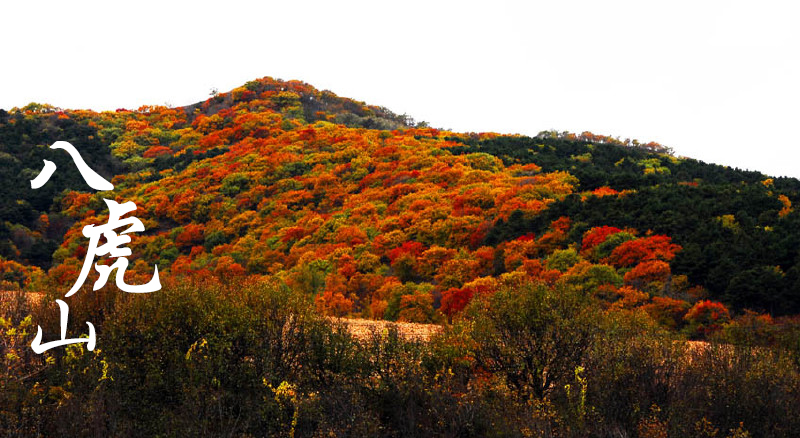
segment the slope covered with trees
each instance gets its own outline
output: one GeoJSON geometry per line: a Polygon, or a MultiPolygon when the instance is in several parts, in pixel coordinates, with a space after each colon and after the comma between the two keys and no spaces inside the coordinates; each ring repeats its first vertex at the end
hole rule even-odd
{"type": "MultiPolygon", "coordinates": [[[[410,125],[410,119],[295,82],[283,82],[265,78],[185,108],[148,107],[113,112],[63,111],[37,103],[2,115],[2,148],[12,184],[3,187],[2,257],[9,261],[48,270],[36,287],[74,277],[86,251],[81,227],[105,220],[103,197],[135,201],[149,232],[134,240],[132,263],[142,272],[154,264],[170,274],[276,277],[317,301],[322,312],[425,322],[451,318],[479,291],[489,292],[504,284],[537,280],[600,284],[608,305],[616,303],[621,287],[648,293],[647,306],[656,298],[681,300],[686,310],[701,299],[713,299],[739,312],[749,309],[781,316],[800,312],[800,226],[791,202],[797,202],[800,182],[673,157],[665,146],[593,135],[544,132],[537,137],[461,134],[410,125]],[[55,139],[71,139],[99,172],[115,178],[114,194],[74,191],[87,188],[67,158],[46,148],[55,139]],[[621,264],[611,254],[625,249],[624,241],[645,242],[667,235],[674,249],[660,256],[643,252],[621,264]],[[30,190],[25,179],[34,177],[45,155],[58,158],[58,178],[40,190],[30,190]],[[599,227],[614,227],[625,234],[609,233],[598,256],[584,242],[599,227]],[[663,263],[661,276],[626,282],[655,259],[663,263]],[[600,269],[608,275],[599,280],[591,277],[600,269]]],[[[21,287],[31,280],[18,272],[6,277],[21,287]]]]}
{"type": "MultiPolygon", "coordinates": [[[[544,170],[569,172],[577,177],[582,192],[591,192],[600,196],[573,195],[550,206],[546,213],[529,221],[517,215],[514,220],[497,223],[490,234],[491,241],[500,241],[529,232],[543,230],[550,221],[562,216],[570,217],[585,228],[610,224],[619,227],[632,227],[670,236],[685,249],[677,255],[673,267],[676,273],[687,275],[692,283],[704,286],[713,298],[726,302],[738,310],[749,308],[777,314],[795,314],[800,312],[800,246],[800,217],[791,207],[800,194],[800,182],[793,178],[770,178],[757,172],[742,171],[663,154],[653,154],[638,147],[621,147],[629,144],[588,134],[577,136],[545,132],[536,138],[502,137],[484,141],[468,141],[470,147],[464,152],[481,151],[500,157],[507,163],[539,162],[544,170]]],[[[659,150],[659,145],[651,145],[644,149],[659,150]]]]}
{"type": "Polygon", "coordinates": [[[44,420],[22,408],[37,400],[77,409],[74,385],[108,402],[83,400],[103,414],[129,412],[120,422],[104,422],[98,430],[126,436],[182,427],[181,410],[209,409],[258,419],[224,426],[241,431],[267,429],[283,433],[286,422],[315,430],[392,430],[391,434],[469,434],[453,425],[400,420],[388,406],[394,388],[403,388],[409,413],[457,406],[439,413],[450,422],[473,411],[475,435],[483,435],[508,412],[502,426],[531,437],[546,429],[565,436],[610,435],[616,427],[650,437],[667,430],[688,434],[706,426],[733,433],[745,419],[766,436],[782,436],[792,422],[773,424],[746,413],[743,393],[725,393],[727,382],[706,382],[743,407],[729,416],[701,391],[681,403],[675,400],[698,379],[717,377],[714,370],[727,369],[748,391],[764,384],[781,396],[769,408],[789,411],[800,402],[790,389],[798,374],[800,291],[800,214],[792,207],[800,201],[800,182],[674,157],[666,146],[594,135],[544,132],[535,137],[450,132],[298,82],[263,78],[186,108],[153,107],[97,113],[35,104],[0,112],[0,160],[10,183],[0,189],[0,279],[3,289],[45,292],[40,303],[7,302],[3,324],[8,388],[0,407],[6,416],[41,425],[44,420]],[[156,264],[168,288],[145,297],[131,297],[113,289],[91,292],[92,277],[70,303],[71,321],[92,321],[111,344],[93,357],[70,349],[42,358],[23,352],[32,321],[54,334],[58,329],[51,303],[73,285],[88,250],[83,226],[105,223],[109,215],[103,198],[134,202],[147,231],[133,235],[127,283],[148,282],[156,264]],[[322,316],[368,318],[445,324],[444,333],[427,347],[377,339],[367,348],[327,325],[322,316]],[[115,183],[115,191],[95,193],[87,187],[67,155],[47,148],[56,139],[73,142],[91,167],[115,183]],[[718,340],[752,349],[753,362],[739,363],[727,356],[731,350],[704,350],[689,364],[676,339],[718,340]],[[317,394],[323,394],[368,417],[363,423],[346,425],[317,394]],[[57,162],[58,170],[45,187],[32,191],[29,182],[42,167],[42,158],[57,162]],[[164,415],[128,405],[131,388],[144,386],[153,409],[164,408],[164,415]],[[605,382],[639,389],[620,402],[607,392],[585,393],[605,382]],[[413,386],[405,372],[423,374],[435,392],[413,386]],[[170,375],[141,363],[134,348],[171,370],[170,375]],[[297,329],[296,350],[285,345],[281,333],[297,329]],[[36,393],[26,373],[42,376],[45,393],[36,393]],[[89,382],[63,376],[84,367],[89,382]],[[172,338],[166,345],[143,346],[144,340],[172,338]],[[381,355],[396,355],[407,371],[381,355]],[[160,400],[164,392],[181,394],[160,400]]]}

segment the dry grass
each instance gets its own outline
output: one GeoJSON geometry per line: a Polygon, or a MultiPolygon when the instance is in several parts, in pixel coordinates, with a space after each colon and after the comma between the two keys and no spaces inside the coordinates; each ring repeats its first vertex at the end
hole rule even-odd
{"type": "Polygon", "coordinates": [[[371,338],[373,334],[382,335],[387,334],[392,327],[396,328],[399,336],[407,340],[427,342],[433,335],[442,331],[442,327],[434,324],[427,324],[400,322],[383,321],[362,319],[336,318],[332,321],[343,323],[354,337],[360,340],[365,340],[371,338]]]}
{"type": "Polygon", "coordinates": [[[43,299],[44,294],[36,292],[8,291],[0,291],[0,315],[6,314],[13,309],[27,308],[27,309],[38,304],[43,299]]]}
{"type": "MultiPolygon", "coordinates": [[[[435,334],[441,333],[443,329],[441,325],[403,322],[397,322],[351,318],[331,318],[331,321],[344,324],[352,335],[359,340],[367,340],[375,334],[383,336],[393,327],[397,329],[398,335],[406,340],[427,342],[435,334]]],[[[37,305],[43,298],[45,294],[38,292],[0,291],[0,314],[20,304],[20,300],[27,302],[27,305],[37,305]]],[[[705,341],[687,341],[687,352],[692,356],[698,356],[707,352],[710,347],[709,343],[705,341]]]]}

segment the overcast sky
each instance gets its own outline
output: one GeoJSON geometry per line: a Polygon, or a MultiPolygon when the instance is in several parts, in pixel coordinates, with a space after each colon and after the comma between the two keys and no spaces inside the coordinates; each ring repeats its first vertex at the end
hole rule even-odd
{"type": "Polygon", "coordinates": [[[5,2],[0,11],[0,30],[3,42],[0,57],[0,108],[8,109],[35,101],[65,108],[108,110],[152,104],[184,105],[207,99],[211,87],[225,92],[252,79],[265,76],[306,81],[316,87],[428,121],[432,126],[460,131],[532,134],[551,129],[593,133],[658,142],[673,147],[677,154],[770,174],[800,177],[800,136],[792,134],[800,121],[800,7],[796,1],[682,1],[660,2],[629,1],[489,2],[239,2],[173,2],[129,2],[5,2]]]}

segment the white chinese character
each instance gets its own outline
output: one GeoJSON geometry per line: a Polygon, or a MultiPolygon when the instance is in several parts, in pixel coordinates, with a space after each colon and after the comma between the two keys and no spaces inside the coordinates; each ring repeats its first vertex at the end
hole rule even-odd
{"type": "Polygon", "coordinates": [[[60,317],[61,339],[57,341],[53,341],[41,344],[43,335],[41,326],[37,326],[37,334],[31,345],[32,349],[36,354],[40,354],[45,351],[52,348],[70,344],[86,342],[88,351],[92,351],[96,344],[96,338],[94,326],[90,322],[86,322],[89,327],[89,338],[80,338],[66,339],[66,334],[69,308],[65,302],[57,299],[56,301],[60,308],[60,317]]]}
{"type": "MultiPolygon", "coordinates": [[[[136,217],[121,219],[122,215],[137,209],[133,202],[127,202],[121,205],[114,201],[104,199],[110,210],[108,223],[102,226],[88,225],[83,228],[83,234],[90,239],[89,249],[78,279],[72,289],[65,296],[72,296],[84,283],[92,266],[95,257],[107,255],[119,258],[110,266],[94,264],[100,278],[95,282],[93,290],[97,290],[105,285],[113,269],[117,269],[116,284],[124,292],[141,293],[153,292],[161,288],[157,265],[151,281],[143,285],[127,285],[124,281],[124,273],[128,266],[127,256],[132,254],[130,249],[121,246],[132,241],[128,233],[145,231],[144,224],[136,217]],[[106,237],[107,243],[99,246],[101,236],[106,237]],[[129,227],[118,234],[114,230],[125,226],[129,227]]],[[[69,309],[66,303],[60,300],[56,300],[61,312],[61,340],[41,344],[42,330],[39,325],[37,335],[31,345],[34,352],[39,354],[51,348],[76,343],[86,342],[89,352],[94,349],[96,342],[94,326],[89,321],[89,338],[66,339],[66,331],[69,309]]],[[[75,148],[69,142],[57,141],[49,148],[54,149],[64,149],[69,153],[86,183],[95,190],[113,190],[113,185],[89,168],[75,148]]],[[[38,176],[31,181],[31,188],[37,189],[43,186],[56,170],[56,165],[48,160],[44,160],[45,166],[38,176]]]]}
{"type": "Polygon", "coordinates": [[[102,226],[88,225],[83,228],[82,234],[90,239],[89,246],[83,266],[78,279],[75,284],[65,296],[70,297],[82,286],[88,275],[93,263],[100,276],[93,286],[93,290],[97,290],[105,285],[112,270],[117,268],[116,279],[116,286],[125,292],[138,293],[144,293],[153,292],[161,288],[157,265],[151,281],[143,285],[129,285],[124,282],[124,273],[128,265],[126,257],[132,254],[131,249],[119,246],[129,243],[132,237],[125,235],[132,232],[141,232],[145,230],[143,223],[137,218],[133,217],[120,219],[126,213],[136,210],[136,205],[131,201],[121,204],[112,200],[104,199],[110,211],[108,223],[102,226]],[[93,258],[108,255],[112,257],[119,257],[111,266],[95,264],[93,258]],[[101,234],[108,242],[98,247],[101,234]],[[114,230],[125,226],[129,227],[118,234],[114,230]]]}
{"type": "MultiPolygon", "coordinates": [[[[81,175],[89,186],[96,190],[106,191],[115,189],[113,185],[91,169],[85,162],[74,146],[65,141],[57,141],[49,147],[52,149],[62,149],[68,152],[76,165],[81,175]]],[[[49,179],[56,170],[56,164],[48,160],[43,160],[45,164],[43,169],[36,178],[30,181],[32,189],[37,189],[43,186],[49,179]]]]}

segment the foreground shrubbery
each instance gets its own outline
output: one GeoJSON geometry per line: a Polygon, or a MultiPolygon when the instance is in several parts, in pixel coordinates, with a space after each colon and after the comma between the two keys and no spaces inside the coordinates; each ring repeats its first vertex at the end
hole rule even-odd
{"type": "Polygon", "coordinates": [[[98,326],[98,347],[89,353],[82,344],[34,355],[29,345],[38,323],[47,334],[59,333],[52,299],[33,306],[23,300],[6,303],[2,323],[2,390],[0,394],[0,431],[9,436],[592,436],[637,437],[690,436],[790,436],[799,429],[800,375],[797,358],[781,347],[740,347],[729,344],[690,347],[656,326],[644,312],[604,312],[584,294],[567,287],[523,286],[479,297],[442,334],[426,344],[405,342],[394,333],[378,333],[370,340],[358,343],[345,330],[314,313],[312,303],[280,284],[262,283],[235,285],[187,282],[144,296],[112,292],[76,295],[70,302],[70,329],[83,330],[86,319],[98,326]]]}

